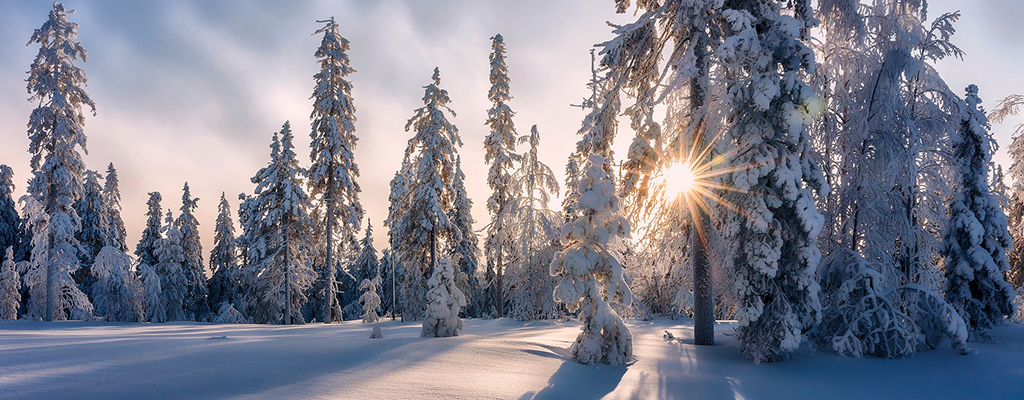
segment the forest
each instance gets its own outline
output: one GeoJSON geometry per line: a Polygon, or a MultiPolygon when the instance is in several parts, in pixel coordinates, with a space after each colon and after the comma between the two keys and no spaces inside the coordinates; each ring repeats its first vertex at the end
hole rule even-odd
{"type": "Polygon", "coordinates": [[[989,332],[1024,317],[1024,125],[1017,126],[1009,146],[1010,166],[997,165],[992,125],[1015,117],[1024,105],[1024,95],[1012,95],[983,108],[984,87],[949,88],[935,63],[967,56],[955,43],[959,11],[932,10],[925,0],[605,0],[599,5],[633,17],[628,24],[610,24],[611,37],[591,50],[592,79],[578,84],[591,95],[576,106],[585,112],[564,165],[564,181],[541,159],[542,129],[516,125],[508,58],[519,56],[498,32],[490,36],[488,108],[484,142],[464,144],[444,81],[461,79],[436,68],[422,86],[422,101],[405,122],[406,143],[389,148],[403,159],[389,183],[387,218],[372,225],[361,202],[357,109],[376,107],[354,99],[350,44],[335,17],[315,21],[318,46],[307,50],[320,68],[310,82],[308,138],[283,120],[273,134],[252,139],[269,144],[264,166],[251,174],[251,191],[219,198],[212,248],[203,249],[197,215],[198,200],[185,182],[179,195],[149,192],[141,240],[129,247],[115,165],[85,165],[87,121],[100,110],[87,91],[87,41],[79,43],[74,11],[57,2],[27,43],[39,53],[27,65],[29,176],[15,177],[12,167],[0,164],[0,320],[75,320],[158,324],[178,321],[281,325],[396,320],[422,324],[421,337],[460,336],[470,320],[575,320],[582,324],[567,357],[583,364],[629,365],[635,359],[628,321],[692,319],[694,345],[714,345],[717,321],[734,321],[729,339],[754,364],[782,361],[807,348],[853,357],[906,358],[944,345],[968,355],[970,343],[997,344],[989,332]],[[466,175],[485,174],[490,197],[470,199],[466,175]],[[483,147],[485,165],[463,165],[460,149],[483,147]],[[387,231],[387,246],[379,251],[372,240],[374,228],[387,231]],[[612,151],[617,135],[631,143],[624,154],[612,151]],[[474,221],[472,207],[485,207],[489,221],[474,221]],[[309,155],[296,153],[296,140],[309,142],[309,155]],[[25,194],[15,191],[15,178],[28,180],[25,194]]]}

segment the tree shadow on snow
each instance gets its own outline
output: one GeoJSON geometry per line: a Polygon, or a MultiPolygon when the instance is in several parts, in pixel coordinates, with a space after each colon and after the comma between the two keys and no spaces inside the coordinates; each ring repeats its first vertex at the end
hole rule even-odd
{"type": "MultiPolygon", "coordinates": [[[[523,395],[519,400],[571,399],[569,398],[592,399],[600,398],[614,391],[626,372],[629,365],[615,366],[599,364],[595,365],[584,365],[568,358],[567,350],[562,349],[548,348],[565,360],[561,366],[551,377],[547,386],[537,393],[529,392],[523,395]]],[[[529,352],[553,358],[553,354],[534,350],[529,352]]]]}

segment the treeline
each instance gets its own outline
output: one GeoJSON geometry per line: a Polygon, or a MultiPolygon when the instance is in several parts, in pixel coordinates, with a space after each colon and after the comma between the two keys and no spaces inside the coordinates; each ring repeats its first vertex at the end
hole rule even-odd
{"type": "MultiPolygon", "coordinates": [[[[198,320],[284,324],[400,315],[407,320],[424,320],[424,335],[452,335],[462,328],[460,317],[511,317],[526,320],[578,315],[585,326],[570,351],[580,362],[626,363],[632,355],[631,338],[620,317],[693,316],[699,342],[714,341],[713,318],[734,318],[742,352],[755,362],[784,360],[807,341],[848,356],[906,357],[946,341],[963,353],[967,341],[989,340],[988,331],[1014,312],[1023,270],[1021,243],[1024,143],[1011,144],[1013,187],[1007,188],[991,159],[996,146],[976,85],[962,93],[947,86],[933,64],[942,58],[964,56],[952,41],[957,12],[929,19],[926,0],[812,1],[747,0],[635,2],[615,0],[616,11],[636,13],[637,21],[613,28],[614,38],[600,45],[577,145],[567,161],[564,189],[537,156],[539,129],[520,135],[514,124],[504,38],[493,36],[485,157],[491,194],[485,205],[491,215],[482,238],[475,233],[459,150],[463,145],[437,68],[406,128],[412,136],[391,185],[387,220],[389,246],[378,258],[359,198],[354,105],[351,95],[349,47],[333,19],[324,21],[314,85],[309,167],[299,160],[288,121],[272,136],[269,162],[253,176],[254,192],[239,196],[237,236],[228,200],[222,195],[207,280],[194,212],[197,202],[185,187],[178,215],[162,210],[160,193],[151,193],[147,226],[132,258],[126,252],[115,169],[110,166],[103,182],[82,163],[84,109],[95,110],[76,61],[86,57],[63,7],[56,3],[49,19],[32,37],[41,49],[28,74],[31,101],[40,103],[29,122],[32,177],[20,216],[14,205],[10,168],[0,168],[0,245],[9,248],[0,277],[1,317],[145,321],[198,320]],[[623,115],[635,136],[620,163],[611,149],[623,115]],[[691,176],[683,193],[671,193],[682,171],[691,176]],[[547,206],[562,190],[562,210],[547,206]]],[[[1023,104],[1018,95],[1002,102],[992,117],[1000,121],[1023,104]]]]}

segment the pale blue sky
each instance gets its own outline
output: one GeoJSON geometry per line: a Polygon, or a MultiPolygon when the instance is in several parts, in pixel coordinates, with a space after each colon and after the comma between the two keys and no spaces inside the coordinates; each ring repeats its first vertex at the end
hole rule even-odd
{"type": "MultiPolygon", "coordinates": [[[[296,1],[286,5],[271,1],[71,1],[64,4],[78,11],[71,19],[81,24],[79,39],[89,51],[88,90],[97,104],[97,116],[87,118],[88,166],[97,170],[114,161],[122,178],[123,212],[131,248],[137,241],[144,223],[146,192],[162,191],[165,206],[178,210],[182,183],[187,180],[200,201],[198,210],[205,249],[211,245],[217,198],[225,190],[235,210],[238,192],[252,192],[249,178],[267,161],[270,136],[286,120],[291,120],[300,156],[307,159],[309,100],[317,65],[312,55],[319,42],[315,20],[335,16],[350,42],[359,143],[355,158],[362,171],[362,201],[374,225],[378,250],[384,246],[388,183],[399,165],[408,135],[404,123],[421,103],[422,89],[435,65],[441,69],[442,86],[449,91],[464,144],[461,154],[479,228],[487,218],[484,203],[488,195],[482,148],[487,107],[489,37],[500,32],[506,39],[517,128],[523,134],[536,123],[542,135],[541,159],[560,175],[575,141],[583,111],[569,106],[589,93],[584,86],[590,76],[588,47],[611,37],[605,21],[624,22],[632,18],[615,14],[611,0],[426,1],[412,0],[296,1]]],[[[960,93],[968,83],[977,83],[988,108],[1010,93],[1024,93],[1024,80],[1018,71],[1024,63],[1024,4],[1012,0],[930,1],[931,16],[960,8],[963,13],[954,41],[967,52],[966,61],[944,61],[938,66],[948,84],[960,93]]],[[[45,1],[1,1],[0,6],[0,162],[14,167],[19,192],[29,174],[25,124],[31,109],[23,78],[38,48],[25,46],[32,31],[44,21],[51,4],[45,1]]],[[[993,127],[1002,149],[997,160],[1004,162],[1011,124],[993,127]]],[[[633,135],[623,130],[616,147],[623,148],[633,135]]]]}

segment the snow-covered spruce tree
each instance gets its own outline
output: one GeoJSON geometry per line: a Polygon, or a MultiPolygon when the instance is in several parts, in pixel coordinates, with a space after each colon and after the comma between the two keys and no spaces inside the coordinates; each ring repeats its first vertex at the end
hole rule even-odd
{"type": "Polygon", "coordinates": [[[86,78],[84,70],[74,64],[78,60],[87,61],[86,50],[76,39],[78,24],[68,21],[67,16],[75,11],[67,11],[62,4],[55,2],[46,22],[34,31],[28,45],[37,44],[41,46],[28,72],[27,86],[30,102],[37,104],[28,121],[29,150],[33,177],[29,182],[28,195],[38,204],[25,206],[31,208],[33,240],[32,261],[41,277],[44,291],[33,293],[31,302],[42,301],[40,307],[31,310],[32,316],[50,321],[67,318],[88,318],[92,308],[86,297],[73,283],[70,276],[78,267],[77,251],[81,247],[75,235],[81,229],[81,221],[73,206],[83,195],[83,176],[85,168],[79,148],[85,151],[86,139],[83,129],[84,119],[83,106],[95,113],[95,105],[84,89],[86,78]]]}
{"type": "Polygon", "coordinates": [[[379,287],[381,283],[381,277],[378,275],[369,279],[365,279],[360,283],[359,288],[363,293],[360,297],[359,301],[363,310],[363,323],[372,323],[376,322],[380,319],[379,312],[381,308],[381,299],[379,295],[379,287]]]}
{"type": "Polygon", "coordinates": [[[290,128],[290,123],[286,121],[279,133],[275,133],[271,148],[271,161],[251,179],[256,186],[251,202],[240,208],[245,210],[244,225],[249,226],[246,236],[248,258],[243,275],[248,287],[245,303],[250,320],[257,323],[302,323],[301,309],[306,300],[305,293],[316,277],[309,260],[312,244],[313,222],[308,213],[311,206],[309,197],[304,190],[303,178],[307,171],[298,165],[293,148],[293,135],[290,128]]]}
{"type": "Polygon", "coordinates": [[[89,271],[96,256],[109,240],[105,237],[108,232],[108,218],[106,204],[99,181],[99,174],[92,170],[85,170],[85,176],[84,191],[83,195],[75,205],[75,209],[81,220],[81,228],[77,234],[77,238],[81,246],[79,254],[79,269],[72,275],[82,291],[91,296],[91,288],[94,282],[94,277],[89,271]]]}
{"type": "MultiPolygon", "coordinates": [[[[346,247],[354,243],[364,211],[359,199],[360,188],[356,180],[360,172],[353,156],[357,141],[355,134],[355,109],[351,96],[352,84],[345,78],[355,71],[349,64],[348,54],[349,42],[338,33],[338,25],[333,18],[316,22],[326,24],[315,33],[323,33],[323,39],[315,54],[322,68],[314,77],[316,83],[313,94],[314,108],[311,114],[311,138],[310,151],[312,162],[309,171],[310,196],[319,199],[322,219],[316,222],[317,228],[325,232],[322,245],[325,249],[325,266],[335,265],[334,255],[335,235],[341,235],[341,244],[346,247]]],[[[321,274],[326,280],[327,298],[334,298],[333,270],[321,274]]],[[[327,316],[332,306],[325,303],[322,320],[327,323],[341,319],[340,315],[327,316]]],[[[355,248],[342,248],[337,254],[355,254],[355,248]]]]}
{"type": "Polygon", "coordinates": [[[820,321],[819,286],[815,276],[821,257],[816,240],[824,222],[815,205],[814,192],[828,193],[822,173],[815,163],[807,129],[814,111],[808,107],[815,95],[810,87],[801,80],[801,70],[814,71],[814,54],[800,40],[800,33],[806,30],[810,21],[782,14],[778,3],[772,0],[742,1],[722,13],[729,23],[726,39],[715,52],[721,60],[727,86],[726,102],[734,107],[731,122],[720,144],[721,153],[731,153],[722,168],[737,168],[725,177],[727,185],[737,190],[724,195],[741,213],[726,209],[722,217],[724,235],[730,247],[727,261],[734,268],[737,278],[734,288],[738,304],[736,333],[743,355],[757,363],[784,360],[805,340],[804,333],[820,321]]]}
{"type": "Polygon", "coordinates": [[[466,297],[456,285],[454,279],[454,269],[450,261],[443,256],[438,262],[436,267],[427,283],[429,289],[426,296],[428,302],[422,326],[421,337],[444,337],[457,336],[464,325],[459,315],[459,310],[466,305],[466,297]]]}
{"type": "Polygon", "coordinates": [[[181,244],[182,240],[182,235],[173,217],[173,212],[168,208],[165,218],[165,222],[162,228],[163,235],[158,241],[153,255],[157,258],[157,263],[154,267],[160,279],[160,298],[163,305],[167,321],[185,321],[190,320],[184,308],[188,282],[183,266],[185,254],[181,244]]]}
{"type": "Polygon", "coordinates": [[[455,115],[447,105],[450,101],[447,91],[440,88],[439,70],[435,67],[431,84],[425,86],[424,107],[417,109],[406,125],[406,129],[415,131],[414,136],[409,140],[405,155],[410,161],[408,171],[400,171],[406,181],[398,204],[393,203],[388,223],[392,231],[392,241],[405,268],[402,291],[404,302],[403,316],[407,319],[420,320],[428,303],[426,282],[435,267],[439,244],[452,243],[461,238],[461,233],[447,214],[452,208],[455,197],[453,183],[455,172],[457,147],[462,145],[457,128],[449,122],[443,110],[455,115]]]}
{"type": "Polygon", "coordinates": [[[223,192],[218,206],[218,213],[214,230],[214,245],[210,252],[210,266],[213,273],[208,283],[208,307],[212,310],[218,310],[219,316],[224,302],[236,306],[240,306],[239,299],[240,282],[238,256],[238,250],[236,244],[235,229],[231,214],[230,206],[223,192]]]}
{"type": "Polygon", "coordinates": [[[166,310],[161,287],[160,277],[155,267],[145,264],[141,264],[136,267],[140,276],[140,280],[143,286],[144,304],[145,313],[143,321],[157,323],[162,323],[167,321],[166,310]]]}
{"type": "Polygon", "coordinates": [[[90,270],[94,277],[94,282],[91,287],[91,292],[96,316],[107,321],[126,322],[141,322],[144,316],[144,291],[142,285],[136,278],[132,269],[133,263],[129,255],[111,246],[105,246],[98,253],[90,270]]]}
{"type": "Polygon", "coordinates": [[[510,92],[508,70],[505,59],[506,48],[502,35],[497,34],[492,38],[492,52],[489,57],[490,65],[489,78],[491,85],[487,95],[492,104],[486,122],[491,132],[484,138],[485,161],[489,166],[487,183],[492,192],[486,203],[491,218],[486,231],[485,254],[487,258],[488,279],[494,280],[486,282],[487,290],[482,294],[481,313],[493,308],[499,312],[503,310],[503,295],[502,291],[506,260],[505,256],[513,251],[511,240],[504,232],[508,232],[507,225],[502,217],[507,214],[504,210],[515,194],[511,192],[513,164],[519,157],[515,150],[516,132],[513,120],[514,113],[507,103],[512,98],[510,92]]]}
{"type": "Polygon", "coordinates": [[[507,236],[514,238],[518,245],[509,256],[507,274],[509,305],[509,316],[522,320],[528,320],[554,317],[556,310],[553,298],[554,281],[548,273],[557,245],[558,227],[561,223],[560,215],[547,207],[553,194],[557,194],[559,190],[558,182],[550,168],[539,160],[538,153],[540,137],[535,124],[528,135],[523,135],[518,140],[520,144],[529,144],[529,150],[523,154],[520,167],[513,177],[513,192],[515,196],[505,209],[506,214],[502,219],[507,221],[507,236]]]}
{"type": "Polygon", "coordinates": [[[558,282],[554,291],[554,299],[566,305],[570,312],[578,312],[583,325],[579,334],[570,349],[573,359],[584,364],[604,363],[621,366],[632,359],[632,337],[619,315],[613,310],[610,303],[626,306],[633,300],[616,253],[608,249],[612,242],[629,236],[630,225],[619,213],[619,201],[617,197],[609,159],[591,154],[578,187],[579,192],[577,208],[581,215],[561,227],[560,235],[564,250],[557,253],[550,266],[550,273],[558,282]]]}
{"type": "Polygon", "coordinates": [[[113,247],[123,252],[129,251],[126,244],[126,230],[121,215],[121,197],[119,187],[119,181],[117,176],[117,172],[112,163],[108,164],[105,178],[103,192],[107,215],[107,225],[108,231],[105,236],[108,241],[105,245],[113,247]]]}
{"type": "Polygon", "coordinates": [[[1005,251],[1013,245],[1007,226],[1007,220],[995,197],[989,191],[988,180],[991,155],[995,149],[994,141],[990,135],[988,122],[980,103],[977,86],[969,85],[965,97],[966,109],[962,115],[961,129],[954,134],[952,142],[958,162],[959,190],[950,207],[950,218],[941,251],[946,260],[946,281],[944,288],[946,299],[966,320],[972,341],[988,339],[986,331],[1000,323],[1004,317],[1012,315],[1015,292],[1002,275],[1010,269],[1005,251]]]}
{"type": "Polygon", "coordinates": [[[483,302],[470,303],[480,290],[479,279],[477,275],[479,248],[477,235],[472,228],[474,221],[472,214],[472,201],[468,196],[464,181],[465,177],[461,167],[461,157],[457,157],[453,182],[454,196],[452,207],[448,212],[448,216],[460,234],[450,245],[449,255],[451,260],[455,260],[455,273],[456,285],[466,295],[468,307],[465,307],[464,315],[471,317],[476,317],[480,315],[480,310],[483,306],[483,302]]]}
{"type": "Polygon", "coordinates": [[[146,214],[147,218],[146,226],[143,231],[140,239],[134,251],[137,263],[143,265],[155,266],[159,263],[154,252],[161,237],[161,225],[163,217],[161,205],[162,195],[158,192],[150,192],[147,202],[148,209],[146,214]]]}
{"type": "Polygon", "coordinates": [[[194,214],[199,198],[192,198],[187,181],[183,188],[181,212],[175,222],[182,236],[181,245],[184,256],[182,263],[182,268],[186,281],[186,292],[183,307],[186,317],[190,320],[202,320],[212,311],[207,302],[208,289],[206,285],[206,276],[202,253],[202,246],[199,231],[199,223],[194,214]]]}
{"type": "Polygon", "coordinates": [[[354,279],[361,287],[361,282],[365,280],[372,279],[379,275],[379,270],[380,262],[378,258],[376,250],[373,246],[372,233],[372,225],[368,220],[364,237],[360,240],[359,244],[361,249],[356,259],[351,268],[351,274],[354,279]]]}
{"type": "MultiPolygon", "coordinates": [[[[14,185],[13,182],[13,171],[9,166],[0,164],[0,249],[14,248],[18,246],[22,233],[20,230],[21,220],[15,206],[13,198],[14,185]]],[[[8,259],[6,255],[0,258],[0,262],[8,259]]]]}
{"type": "Polygon", "coordinates": [[[0,320],[14,320],[18,318],[18,309],[21,302],[21,281],[17,271],[13,253],[13,247],[7,246],[3,260],[0,264],[0,320]]]}

